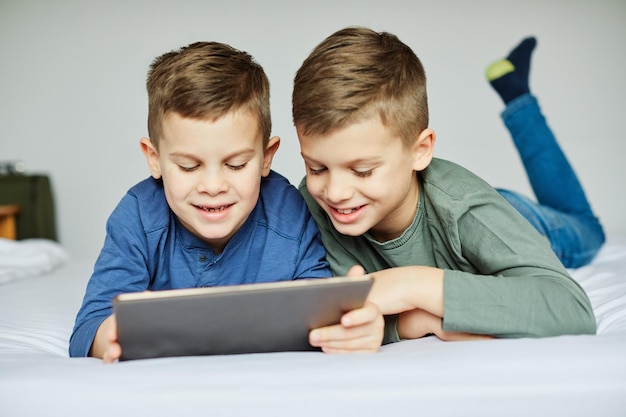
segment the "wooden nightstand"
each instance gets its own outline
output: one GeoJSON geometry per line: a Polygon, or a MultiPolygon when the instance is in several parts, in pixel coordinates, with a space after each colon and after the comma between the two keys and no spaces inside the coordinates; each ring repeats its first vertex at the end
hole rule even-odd
{"type": "Polygon", "coordinates": [[[5,238],[16,240],[16,216],[20,211],[20,207],[17,205],[0,205],[0,237],[5,238]]]}

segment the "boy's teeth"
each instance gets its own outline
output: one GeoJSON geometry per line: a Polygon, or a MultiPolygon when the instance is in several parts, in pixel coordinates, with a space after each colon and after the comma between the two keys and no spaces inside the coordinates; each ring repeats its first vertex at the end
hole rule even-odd
{"type": "Polygon", "coordinates": [[[338,209],[337,211],[342,214],[348,214],[352,213],[355,209],[338,209]]]}
{"type": "Polygon", "coordinates": [[[212,208],[204,207],[204,210],[210,212],[216,212],[224,210],[224,206],[217,208],[212,208]]]}

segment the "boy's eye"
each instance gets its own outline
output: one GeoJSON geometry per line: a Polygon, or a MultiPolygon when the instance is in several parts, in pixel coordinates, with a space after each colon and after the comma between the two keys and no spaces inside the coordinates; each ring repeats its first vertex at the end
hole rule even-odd
{"type": "Polygon", "coordinates": [[[237,171],[243,169],[247,165],[247,161],[246,163],[240,164],[226,164],[226,166],[232,170],[237,171]]]}
{"type": "Polygon", "coordinates": [[[361,177],[367,177],[371,175],[373,171],[372,169],[368,170],[361,171],[357,170],[353,170],[356,176],[361,177]]]}
{"type": "Polygon", "coordinates": [[[178,164],[178,167],[184,172],[191,172],[196,170],[197,168],[198,170],[199,165],[191,166],[186,166],[178,164]]]}
{"type": "Polygon", "coordinates": [[[308,167],[308,170],[309,174],[314,175],[319,175],[325,172],[326,170],[326,168],[317,168],[308,167]]]}

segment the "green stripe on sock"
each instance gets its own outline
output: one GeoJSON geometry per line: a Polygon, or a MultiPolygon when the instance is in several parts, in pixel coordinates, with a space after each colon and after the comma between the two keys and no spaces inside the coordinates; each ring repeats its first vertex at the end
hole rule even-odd
{"type": "Polygon", "coordinates": [[[488,67],[486,71],[486,76],[488,81],[492,81],[514,71],[515,69],[514,65],[510,61],[506,59],[502,59],[502,60],[495,62],[488,67]]]}

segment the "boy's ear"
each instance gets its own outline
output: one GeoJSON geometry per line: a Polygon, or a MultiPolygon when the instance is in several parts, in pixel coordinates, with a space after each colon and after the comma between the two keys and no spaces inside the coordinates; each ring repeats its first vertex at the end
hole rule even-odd
{"type": "Polygon", "coordinates": [[[150,172],[153,178],[157,179],[161,178],[161,172],[158,152],[155,148],[152,142],[147,138],[145,137],[140,139],[140,146],[143,153],[146,158],[150,172]]]}
{"type": "Polygon", "coordinates": [[[263,163],[262,176],[265,177],[269,175],[273,158],[277,151],[280,145],[280,139],[277,135],[269,139],[267,146],[264,151],[264,158],[263,163]]]}
{"type": "Polygon", "coordinates": [[[434,147],[436,136],[434,130],[426,127],[419,135],[414,142],[412,150],[414,159],[413,168],[416,171],[422,171],[427,168],[432,160],[434,152],[434,147]]]}

